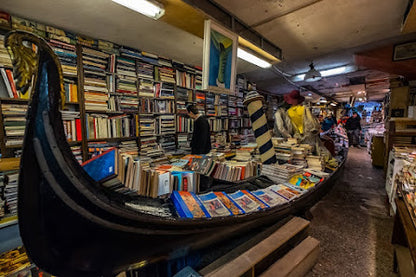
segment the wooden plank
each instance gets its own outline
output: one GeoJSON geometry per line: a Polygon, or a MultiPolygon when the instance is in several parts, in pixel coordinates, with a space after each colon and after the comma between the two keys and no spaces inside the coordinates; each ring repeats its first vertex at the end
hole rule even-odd
{"type": "Polygon", "coordinates": [[[277,249],[288,241],[297,234],[309,226],[309,221],[298,217],[295,217],[268,237],[233,260],[214,271],[204,276],[218,277],[227,276],[233,276],[252,275],[254,267],[270,255],[277,249]]]}
{"type": "Polygon", "coordinates": [[[241,255],[243,253],[274,233],[277,229],[281,227],[288,222],[291,218],[289,217],[282,220],[253,237],[244,243],[239,245],[229,252],[208,265],[201,270],[199,270],[199,273],[204,276],[211,272],[215,271],[220,267],[241,255]]]}
{"type": "Polygon", "coordinates": [[[396,260],[398,266],[398,270],[399,276],[415,276],[414,269],[412,264],[412,260],[411,255],[409,249],[400,245],[394,245],[394,248],[396,260]]]}
{"type": "Polygon", "coordinates": [[[4,158],[0,159],[0,171],[18,170],[20,166],[20,158],[4,158]]]}
{"type": "Polygon", "coordinates": [[[416,233],[415,228],[414,226],[408,210],[403,200],[399,199],[396,198],[395,200],[397,208],[397,212],[399,215],[400,221],[402,226],[405,233],[406,238],[408,246],[413,262],[414,265],[416,265],[416,233]]]}
{"type": "Polygon", "coordinates": [[[319,245],[319,241],[312,237],[308,237],[301,242],[301,243],[271,266],[264,273],[260,275],[261,277],[288,276],[294,277],[297,276],[301,277],[306,275],[306,273],[310,271],[315,264],[319,255],[320,250],[319,245]]]}

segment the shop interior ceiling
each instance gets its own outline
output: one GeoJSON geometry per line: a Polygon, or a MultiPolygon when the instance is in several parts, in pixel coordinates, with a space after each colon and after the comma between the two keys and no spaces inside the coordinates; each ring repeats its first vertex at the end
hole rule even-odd
{"type": "MultiPolygon", "coordinates": [[[[215,0],[216,4],[220,5],[271,42],[282,49],[282,61],[270,69],[262,69],[238,59],[237,71],[256,83],[259,89],[278,94],[284,94],[299,86],[309,85],[311,89],[340,101],[358,93],[354,85],[363,85],[368,100],[381,100],[389,87],[388,79],[401,73],[391,67],[385,66],[391,59],[392,53],[388,53],[388,60],[383,63],[367,63],[368,59],[361,59],[357,53],[364,53],[365,57],[371,56],[372,52],[402,42],[416,40],[416,34],[412,32],[405,34],[400,31],[408,0],[279,0],[215,0]],[[282,72],[289,80],[292,76],[307,72],[312,61],[318,71],[345,65],[352,65],[359,59],[358,71],[338,76],[324,78],[320,81],[311,83],[298,82],[293,85],[283,77],[282,72]]],[[[46,0],[3,0],[0,9],[12,14],[37,21],[74,32],[151,52],[194,65],[202,65],[202,55],[203,41],[201,37],[203,19],[211,17],[195,9],[191,11],[189,6],[179,0],[160,0],[166,6],[166,14],[158,21],[148,18],[108,0],[68,0],[64,1],[46,0]]],[[[413,69],[416,76],[416,65],[413,69]]]]}

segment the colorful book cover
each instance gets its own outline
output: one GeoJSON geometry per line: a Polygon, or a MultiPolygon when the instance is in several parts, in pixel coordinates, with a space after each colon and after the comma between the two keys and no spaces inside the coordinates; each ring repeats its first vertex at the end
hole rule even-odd
{"type": "Polygon", "coordinates": [[[212,217],[228,216],[233,214],[227,208],[220,200],[215,193],[211,192],[208,193],[199,195],[196,196],[200,199],[200,200],[202,204],[206,209],[211,216],[212,217]]]}
{"type": "Polygon", "coordinates": [[[116,148],[112,148],[105,152],[87,161],[82,164],[83,169],[96,181],[99,181],[108,177],[116,174],[116,159],[117,161],[116,154],[116,148]]]}
{"type": "Polygon", "coordinates": [[[251,199],[248,195],[243,192],[239,190],[239,191],[229,194],[228,193],[228,197],[234,201],[237,205],[247,213],[259,210],[261,210],[261,206],[256,202],[251,199]]]}
{"type": "Polygon", "coordinates": [[[246,190],[242,190],[243,194],[244,193],[250,198],[258,204],[261,208],[262,209],[268,208],[269,207],[266,203],[261,200],[257,198],[250,192],[246,190]]]}
{"type": "Polygon", "coordinates": [[[203,218],[210,217],[210,214],[206,210],[194,193],[183,191],[172,191],[171,198],[179,216],[183,218],[203,218]]]}
{"type": "Polygon", "coordinates": [[[271,191],[278,194],[284,198],[289,201],[297,197],[297,196],[301,194],[298,192],[294,193],[294,190],[289,188],[286,186],[279,184],[281,185],[273,185],[267,188],[271,191]]]}
{"type": "Polygon", "coordinates": [[[289,202],[286,199],[275,193],[269,190],[265,189],[258,189],[260,190],[252,191],[251,192],[252,194],[260,200],[268,205],[270,207],[272,207],[282,204],[289,202]]]}
{"type": "Polygon", "coordinates": [[[214,193],[218,198],[227,208],[231,213],[233,215],[243,214],[246,212],[238,206],[234,201],[229,198],[225,192],[214,192],[214,193]]]}

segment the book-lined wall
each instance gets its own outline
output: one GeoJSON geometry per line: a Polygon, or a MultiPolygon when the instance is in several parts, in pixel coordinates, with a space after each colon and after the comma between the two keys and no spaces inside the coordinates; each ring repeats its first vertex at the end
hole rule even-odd
{"type": "MultiPolygon", "coordinates": [[[[245,79],[239,78],[235,95],[220,94],[202,91],[202,69],[132,48],[116,45],[110,42],[92,39],[17,17],[11,16],[9,21],[3,20],[0,24],[5,31],[12,29],[21,29],[35,33],[45,38],[60,59],[63,68],[66,106],[62,114],[65,134],[78,160],[87,160],[92,156],[122,142],[134,141],[142,154],[147,155],[153,151],[189,151],[189,141],[192,133],[193,123],[186,113],[186,105],[191,102],[195,103],[200,111],[208,115],[214,142],[221,135],[225,141],[232,141],[231,135],[247,134],[250,122],[242,103],[245,89],[245,79]]],[[[1,118],[0,122],[1,150],[3,157],[19,155],[23,139],[27,100],[15,89],[10,59],[6,50],[0,40],[0,70],[2,77],[0,105],[1,118]]]]}

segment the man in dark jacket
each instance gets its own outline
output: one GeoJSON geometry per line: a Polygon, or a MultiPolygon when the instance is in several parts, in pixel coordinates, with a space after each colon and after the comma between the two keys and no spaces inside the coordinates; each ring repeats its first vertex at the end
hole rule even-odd
{"type": "Polygon", "coordinates": [[[206,117],[200,114],[199,114],[198,110],[195,105],[188,105],[187,108],[188,114],[194,121],[194,125],[192,139],[191,144],[192,154],[208,154],[211,149],[210,132],[210,128],[209,123],[206,117]]]}
{"type": "Polygon", "coordinates": [[[353,112],[353,115],[347,121],[345,125],[346,130],[347,130],[349,142],[349,146],[354,145],[352,146],[359,147],[359,138],[361,130],[361,126],[360,121],[361,120],[360,116],[358,116],[357,112],[353,112]]]}

